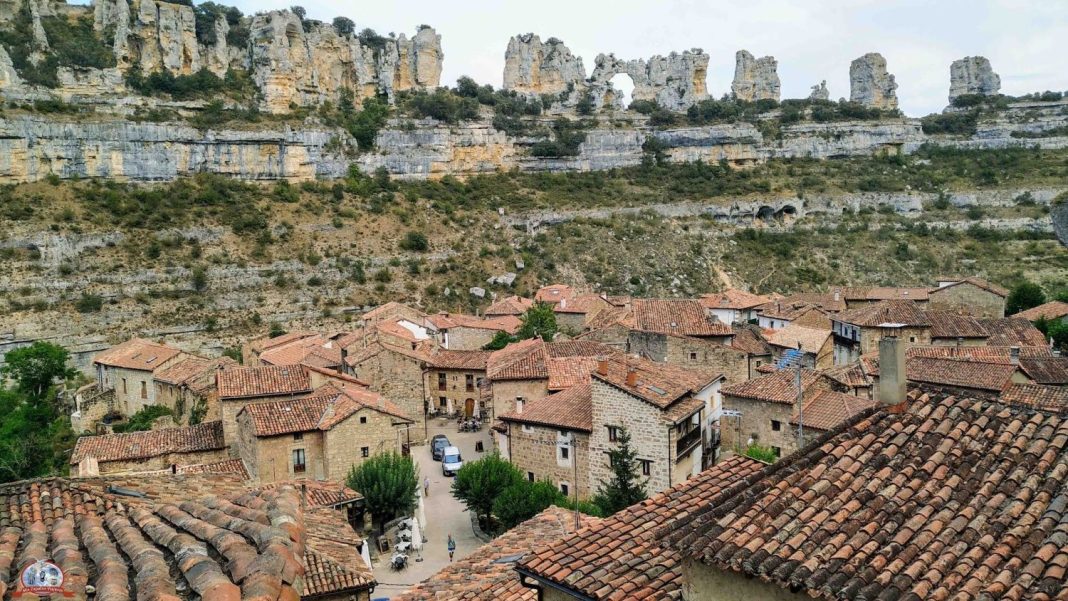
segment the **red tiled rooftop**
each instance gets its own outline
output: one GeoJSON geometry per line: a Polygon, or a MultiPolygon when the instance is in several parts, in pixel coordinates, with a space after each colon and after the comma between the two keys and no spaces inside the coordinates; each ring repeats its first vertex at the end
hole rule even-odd
{"type": "Polygon", "coordinates": [[[926,311],[926,315],[931,324],[931,338],[945,338],[954,339],[958,338],[977,339],[983,339],[989,337],[990,333],[976,317],[941,311],[926,311]]]}
{"type": "Polygon", "coordinates": [[[881,327],[894,326],[917,327],[930,327],[931,322],[925,313],[913,301],[885,301],[845,311],[835,316],[833,320],[862,327],[881,327]]]}
{"type": "Polygon", "coordinates": [[[437,349],[428,358],[428,366],[439,369],[456,369],[474,371],[485,371],[491,352],[474,350],[455,350],[437,349]]]}
{"type": "Polygon", "coordinates": [[[1050,320],[1061,319],[1068,316],[1068,302],[1056,301],[1052,301],[1018,313],[1014,317],[1023,318],[1033,322],[1042,319],[1050,320]]]}
{"type": "Polygon", "coordinates": [[[182,352],[181,350],[140,338],[134,338],[106,350],[94,357],[93,362],[111,367],[147,371],[152,371],[182,352]]]}
{"type": "Polygon", "coordinates": [[[618,356],[609,357],[605,362],[607,373],[601,373],[600,368],[593,372],[592,377],[597,380],[611,385],[646,401],[661,409],[665,409],[687,394],[695,394],[723,375],[706,368],[686,368],[665,363],[654,362],[643,358],[618,356]],[[632,378],[628,376],[632,371],[636,375],[632,378]]]}
{"type": "Polygon", "coordinates": [[[257,367],[236,367],[218,372],[217,377],[219,399],[298,395],[311,392],[310,381],[305,371],[299,366],[259,366],[257,367]]]}
{"type": "Polygon", "coordinates": [[[484,314],[488,317],[507,315],[518,316],[523,314],[534,305],[534,300],[517,296],[510,296],[505,298],[497,300],[485,309],[484,314]]]}
{"type": "Polygon", "coordinates": [[[790,423],[795,426],[802,424],[804,428],[824,432],[832,430],[853,417],[876,406],[876,401],[852,395],[826,390],[812,390],[804,400],[804,410],[800,415],[796,410],[791,419],[790,423]]]}
{"type": "Polygon", "coordinates": [[[330,383],[318,388],[312,396],[290,400],[247,404],[240,412],[249,415],[255,436],[274,436],[291,433],[330,429],[362,409],[380,411],[407,421],[411,421],[398,407],[378,394],[357,386],[347,386],[336,383],[330,383]]]}
{"type": "Polygon", "coordinates": [[[983,279],[976,277],[967,277],[965,278],[940,278],[941,281],[948,281],[952,280],[954,282],[938,288],[931,289],[931,292],[937,292],[937,291],[967,283],[975,286],[999,296],[1006,298],[1009,294],[1009,290],[983,279]]]}
{"type": "Polygon", "coordinates": [[[784,328],[773,331],[768,335],[767,340],[769,344],[782,348],[791,349],[798,349],[798,343],[804,352],[815,353],[821,350],[831,337],[832,331],[828,330],[808,327],[795,324],[791,324],[784,328]]]}
{"type": "Polygon", "coordinates": [[[693,299],[634,299],[633,304],[633,320],[635,329],[651,332],[700,337],[725,337],[733,335],[733,331],[729,325],[719,321],[710,315],[700,301],[693,299]]]}
{"type": "Polygon", "coordinates": [[[173,453],[189,453],[225,449],[227,445],[223,439],[222,421],[213,421],[196,425],[148,431],[90,436],[82,436],[77,441],[70,460],[71,465],[77,464],[86,457],[93,457],[100,462],[142,459],[173,453]]]}
{"type": "Polygon", "coordinates": [[[1043,347],[1048,345],[1047,339],[1031,322],[1024,318],[1013,316],[1014,317],[1001,318],[979,319],[979,321],[990,334],[986,343],[990,346],[998,346],[1043,347]]]}
{"type": "Polygon", "coordinates": [[[702,295],[699,300],[703,306],[709,309],[721,309],[742,310],[753,309],[768,302],[769,298],[765,296],[753,294],[749,292],[737,289],[729,289],[723,292],[711,294],[702,295]]]}
{"type": "Polygon", "coordinates": [[[514,411],[498,416],[503,421],[534,424],[590,432],[592,428],[592,394],[590,384],[586,383],[577,385],[535,401],[525,404],[521,412],[514,411]]]}
{"type": "MultiPolygon", "coordinates": [[[[796,383],[797,371],[792,369],[786,369],[773,371],[766,375],[744,382],[732,384],[721,389],[721,395],[784,404],[793,404],[797,402],[798,392],[796,383]]],[[[811,386],[818,381],[819,377],[817,373],[808,369],[801,369],[801,385],[803,390],[807,392],[811,386]]]]}

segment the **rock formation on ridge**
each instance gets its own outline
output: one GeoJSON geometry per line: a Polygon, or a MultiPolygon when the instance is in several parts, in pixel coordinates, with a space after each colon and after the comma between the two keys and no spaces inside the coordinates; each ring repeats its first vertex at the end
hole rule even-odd
{"type": "Polygon", "coordinates": [[[820,84],[811,87],[811,92],[809,96],[810,100],[826,101],[830,99],[830,96],[826,80],[822,80],[820,84]]]}
{"type": "Polygon", "coordinates": [[[999,94],[1001,83],[999,75],[993,72],[990,62],[987,58],[979,56],[970,56],[955,61],[951,64],[950,71],[951,81],[949,95],[950,104],[958,97],[964,95],[980,95],[989,96],[999,94]]]}
{"type": "Polygon", "coordinates": [[[852,62],[850,67],[851,101],[859,103],[867,107],[888,110],[896,110],[898,106],[898,100],[896,96],[897,85],[894,76],[887,72],[887,64],[885,59],[880,53],[868,53],[852,62]]]}
{"type": "Polygon", "coordinates": [[[674,111],[684,111],[691,106],[709,97],[706,82],[709,56],[698,48],[680,53],[673,52],[667,56],[654,56],[647,60],[641,59],[625,61],[612,54],[597,55],[595,68],[589,80],[590,93],[593,97],[594,106],[623,108],[621,98],[611,84],[611,79],[618,74],[627,74],[634,83],[632,100],[654,101],[664,108],[674,111]]]}
{"type": "Polygon", "coordinates": [[[736,54],[736,68],[732,88],[734,95],[738,100],[750,102],[760,100],[780,100],[781,83],[777,73],[777,61],[772,56],[767,56],[756,59],[752,54],[745,50],[739,50],[736,54]]]}
{"type": "Polygon", "coordinates": [[[580,57],[574,56],[566,45],[558,38],[549,38],[544,44],[538,35],[531,33],[511,37],[506,51],[503,81],[503,89],[525,94],[558,94],[571,91],[585,85],[586,73],[580,57]]]}

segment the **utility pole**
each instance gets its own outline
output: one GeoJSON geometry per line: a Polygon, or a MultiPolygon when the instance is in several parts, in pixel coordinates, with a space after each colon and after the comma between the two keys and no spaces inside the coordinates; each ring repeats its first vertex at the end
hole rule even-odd
{"type": "Polygon", "coordinates": [[[802,449],[804,445],[803,422],[803,401],[802,378],[801,378],[804,359],[801,342],[799,340],[797,344],[798,355],[798,359],[796,377],[798,412],[798,449],[802,449]]]}
{"type": "Polygon", "coordinates": [[[580,529],[580,517],[578,507],[578,490],[579,488],[577,462],[577,437],[575,432],[571,432],[570,435],[569,445],[571,449],[571,459],[573,464],[574,470],[573,494],[574,498],[573,512],[574,522],[574,528],[576,532],[580,529]]]}

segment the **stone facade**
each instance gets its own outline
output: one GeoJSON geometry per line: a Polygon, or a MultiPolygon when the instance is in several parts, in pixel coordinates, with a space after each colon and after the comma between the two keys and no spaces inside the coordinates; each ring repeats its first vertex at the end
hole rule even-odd
{"type": "Polygon", "coordinates": [[[477,328],[461,326],[447,328],[447,344],[442,346],[450,350],[480,350],[494,338],[497,331],[485,328],[477,328]]]}
{"type": "Polygon", "coordinates": [[[100,365],[98,371],[98,381],[104,387],[113,387],[115,391],[115,409],[126,416],[131,416],[145,407],[158,404],[157,399],[157,390],[154,384],[152,371],[147,371],[100,365]]]}
{"type": "Polygon", "coordinates": [[[123,473],[153,471],[169,469],[173,465],[194,465],[218,462],[229,458],[226,449],[182,453],[170,453],[157,455],[150,458],[113,461],[106,461],[98,460],[99,475],[123,473]]]}
{"type": "Polygon", "coordinates": [[[530,380],[495,380],[491,382],[492,392],[492,416],[497,416],[516,410],[516,400],[521,400],[525,403],[536,401],[548,395],[548,379],[532,379],[530,380]]]}
{"type": "Polygon", "coordinates": [[[954,312],[981,318],[1001,318],[1005,316],[1006,297],[1005,297],[967,281],[963,281],[957,284],[932,290],[929,294],[928,308],[932,310],[954,312]]]}
{"type": "Polygon", "coordinates": [[[199,393],[186,386],[161,382],[157,380],[154,384],[156,391],[156,404],[166,406],[175,412],[175,421],[179,424],[188,424],[191,416],[195,413],[201,416],[199,421],[213,421],[221,419],[221,411],[217,393],[214,387],[199,393]]]}
{"type": "Polygon", "coordinates": [[[721,444],[723,449],[743,453],[750,439],[762,446],[774,448],[781,457],[796,449],[796,432],[789,423],[796,408],[795,404],[784,404],[723,395],[723,408],[730,415],[721,419],[721,444]],[[740,416],[732,414],[740,411],[740,416]]]}
{"type": "Polygon", "coordinates": [[[373,391],[377,392],[394,403],[407,415],[416,421],[410,433],[412,441],[423,442],[427,439],[424,416],[427,410],[426,403],[428,393],[424,389],[423,361],[412,355],[405,354],[384,346],[381,351],[357,364],[349,365],[349,374],[368,384],[373,391]]]}
{"type": "Polygon", "coordinates": [[[429,411],[435,413],[452,413],[456,411],[462,412],[467,416],[479,416],[489,408],[481,406],[479,385],[486,375],[484,370],[447,369],[434,367],[425,369],[423,388],[425,392],[426,405],[429,411]]]}
{"type": "MultiPolygon", "coordinates": [[[[257,403],[281,401],[298,398],[305,395],[300,393],[293,395],[285,395],[239,398],[219,398],[219,409],[220,417],[223,423],[224,441],[231,446],[238,437],[238,429],[237,416],[246,405],[257,403]]],[[[231,448],[231,455],[237,457],[237,449],[231,448]]]]}
{"type": "Polygon", "coordinates": [[[743,382],[750,379],[750,363],[747,353],[719,343],[690,337],[676,336],[635,330],[630,332],[628,339],[628,352],[657,361],[685,367],[706,367],[723,374],[727,384],[743,382]]]}
{"type": "MultiPolygon", "coordinates": [[[[596,490],[599,483],[612,478],[608,452],[616,448],[616,442],[611,440],[610,428],[626,427],[632,438],[631,444],[640,459],[648,466],[641,469],[639,476],[647,480],[648,494],[654,494],[685,480],[702,469],[702,448],[699,444],[682,457],[677,457],[675,444],[678,437],[675,426],[662,420],[663,413],[660,409],[615,387],[594,378],[592,385],[593,429],[589,441],[589,490],[596,490]]],[[[697,427],[701,428],[704,421],[704,409],[699,414],[697,427]]]]}
{"type": "Polygon", "coordinates": [[[896,94],[897,84],[893,75],[888,73],[886,59],[879,53],[868,53],[852,62],[850,67],[851,101],[859,103],[867,107],[888,110],[896,110],[898,106],[898,100],[896,94]]]}
{"type": "Polygon", "coordinates": [[[589,433],[531,424],[508,422],[507,444],[510,461],[529,479],[532,474],[535,481],[548,480],[562,490],[561,485],[567,485],[569,497],[577,494],[580,499],[587,499],[597,491],[597,483],[591,481],[589,472],[590,460],[589,433]],[[569,446],[569,439],[574,434],[576,449],[569,446]],[[566,446],[568,451],[568,457],[564,459],[562,450],[566,446]]]}
{"type": "MultiPolygon", "coordinates": [[[[802,592],[795,593],[770,583],[737,573],[711,567],[685,557],[682,562],[682,600],[687,601],[750,601],[758,599],[762,601],[808,601],[812,598],[802,592]]],[[[544,601],[572,601],[564,596],[557,598],[546,595],[544,601]]]]}

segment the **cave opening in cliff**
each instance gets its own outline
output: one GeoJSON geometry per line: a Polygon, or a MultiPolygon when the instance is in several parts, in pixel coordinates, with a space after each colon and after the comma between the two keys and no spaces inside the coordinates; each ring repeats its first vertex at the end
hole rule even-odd
{"type": "Polygon", "coordinates": [[[633,79],[627,73],[618,73],[609,80],[611,85],[611,97],[606,99],[605,104],[608,106],[616,105],[623,109],[628,109],[632,101],[632,96],[635,85],[633,79]]]}

